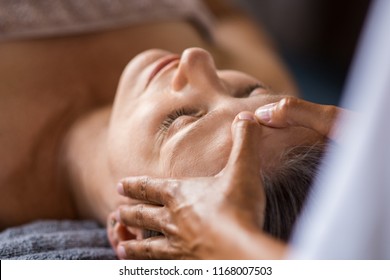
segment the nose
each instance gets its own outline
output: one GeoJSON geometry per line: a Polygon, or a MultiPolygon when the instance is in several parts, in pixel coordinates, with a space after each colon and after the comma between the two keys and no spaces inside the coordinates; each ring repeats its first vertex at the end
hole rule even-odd
{"type": "Polygon", "coordinates": [[[178,68],[172,80],[172,87],[176,92],[188,85],[191,85],[192,87],[209,86],[219,88],[223,87],[218,76],[214,61],[211,55],[206,51],[200,48],[191,48],[185,50],[182,54],[178,68]]]}

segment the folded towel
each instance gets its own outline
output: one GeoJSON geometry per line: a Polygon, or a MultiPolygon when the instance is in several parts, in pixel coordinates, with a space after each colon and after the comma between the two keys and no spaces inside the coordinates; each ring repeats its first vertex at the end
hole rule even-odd
{"type": "Polygon", "coordinates": [[[37,259],[64,260],[87,259],[100,259],[105,260],[116,259],[115,254],[108,242],[105,228],[101,227],[94,221],[49,220],[47,221],[38,221],[28,224],[7,229],[0,233],[0,259],[37,259]]]}

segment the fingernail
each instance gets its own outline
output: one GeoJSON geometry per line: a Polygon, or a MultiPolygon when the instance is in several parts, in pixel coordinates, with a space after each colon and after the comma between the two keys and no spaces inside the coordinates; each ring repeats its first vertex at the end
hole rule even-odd
{"type": "Polygon", "coordinates": [[[265,121],[263,122],[268,122],[271,120],[272,112],[272,111],[275,106],[274,104],[268,104],[266,105],[261,107],[256,110],[255,113],[256,117],[260,120],[265,121]]]}
{"type": "Polygon", "coordinates": [[[271,113],[269,109],[259,109],[257,110],[256,110],[255,114],[257,118],[265,122],[269,122],[271,118],[271,113]]]}
{"type": "Polygon", "coordinates": [[[126,257],[126,251],[124,247],[125,246],[119,245],[117,250],[117,254],[119,259],[125,259],[126,257]]]}
{"type": "Polygon", "coordinates": [[[117,209],[115,212],[115,218],[117,222],[121,221],[120,210],[121,209],[117,209]]]}
{"type": "Polygon", "coordinates": [[[117,192],[122,195],[124,195],[124,188],[122,183],[118,183],[117,188],[117,192]]]}
{"type": "Polygon", "coordinates": [[[255,120],[253,114],[252,114],[248,112],[242,112],[238,114],[238,119],[243,120],[249,120],[253,121],[255,120]]]}

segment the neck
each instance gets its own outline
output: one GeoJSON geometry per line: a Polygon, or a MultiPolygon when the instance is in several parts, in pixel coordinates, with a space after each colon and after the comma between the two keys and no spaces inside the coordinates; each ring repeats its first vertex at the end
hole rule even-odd
{"type": "Polygon", "coordinates": [[[111,110],[111,108],[108,107],[92,112],[75,123],[70,130],[64,143],[64,147],[62,155],[62,161],[64,169],[64,180],[72,191],[73,198],[78,214],[79,218],[97,220],[103,224],[106,222],[107,215],[116,208],[121,201],[120,197],[117,193],[115,187],[116,183],[110,174],[110,170],[108,164],[107,141],[108,127],[111,110]]]}

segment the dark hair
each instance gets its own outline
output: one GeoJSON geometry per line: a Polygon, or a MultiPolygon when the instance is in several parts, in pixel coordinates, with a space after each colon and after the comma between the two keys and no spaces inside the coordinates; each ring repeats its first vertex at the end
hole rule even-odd
{"type": "Polygon", "coordinates": [[[299,146],[293,147],[285,151],[281,156],[279,166],[271,170],[262,171],[262,175],[266,197],[266,205],[264,226],[263,227],[264,231],[281,240],[288,241],[292,231],[295,222],[310,191],[313,181],[317,174],[320,163],[324,153],[326,144],[318,142],[313,145],[307,146],[299,146]]]}

